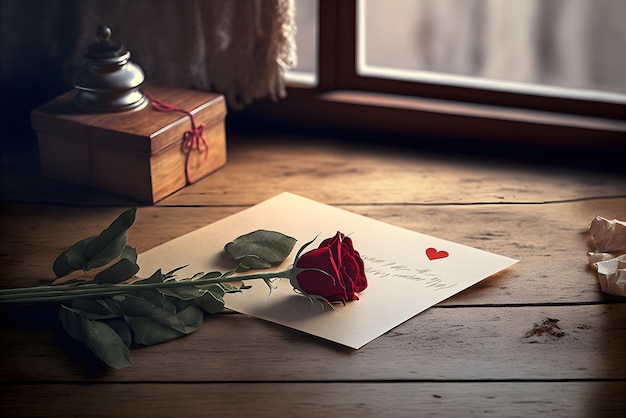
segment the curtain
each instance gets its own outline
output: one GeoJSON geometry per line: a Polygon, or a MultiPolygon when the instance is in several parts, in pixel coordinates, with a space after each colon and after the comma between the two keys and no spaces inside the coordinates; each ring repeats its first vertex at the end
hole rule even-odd
{"type": "Polygon", "coordinates": [[[74,44],[65,63],[65,72],[69,74],[77,70],[84,62],[82,55],[87,46],[95,41],[96,26],[104,24],[111,28],[113,41],[121,42],[131,53],[131,60],[143,68],[147,81],[190,88],[217,91],[224,94],[230,107],[241,108],[255,99],[268,96],[277,100],[285,95],[283,72],[295,63],[294,26],[294,0],[79,0],[74,3],[74,44]]]}

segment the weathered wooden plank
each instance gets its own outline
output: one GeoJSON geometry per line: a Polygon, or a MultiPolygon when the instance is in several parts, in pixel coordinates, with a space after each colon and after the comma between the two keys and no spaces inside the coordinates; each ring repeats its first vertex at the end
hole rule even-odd
{"type": "Polygon", "coordinates": [[[433,417],[519,417],[540,416],[577,418],[588,417],[600,418],[624,416],[626,382],[527,382],[457,383],[433,382],[411,383],[289,383],[282,384],[243,384],[229,383],[178,385],[172,384],[120,384],[91,386],[66,384],[49,385],[41,384],[24,384],[3,387],[0,411],[4,416],[18,417],[81,416],[99,417],[120,416],[147,417],[174,416],[197,417],[215,416],[226,417],[317,417],[325,416],[396,417],[428,416],[433,417]]]}
{"type": "Polygon", "coordinates": [[[359,350],[350,349],[291,329],[239,314],[220,314],[209,317],[198,331],[184,338],[132,351],[133,368],[115,371],[98,366],[83,345],[68,338],[58,323],[55,309],[43,309],[37,314],[27,307],[17,310],[3,310],[0,347],[0,380],[6,382],[34,381],[141,382],[182,381],[186,382],[315,381],[455,381],[526,380],[623,379],[626,374],[624,355],[626,348],[626,304],[604,305],[522,307],[432,308],[397,327],[359,350]],[[532,330],[548,318],[556,319],[560,328],[541,335],[532,330]]]}
{"type": "MultiPolygon", "coordinates": [[[[445,304],[483,304],[596,302],[610,299],[600,292],[595,273],[587,266],[586,253],[592,247],[586,232],[587,225],[597,213],[610,218],[626,219],[626,198],[554,204],[534,205],[481,205],[430,207],[410,206],[343,206],[345,209],[402,227],[522,260],[515,266],[480,283],[443,303],[445,304]]],[[[35,285],[39,279],[53,279],[51,265],[56,256],[75,241],[97,233],[122,211],[121,207],[103,208],[86,208],[5,204],[2,213],[2,225],[0,237],[0,262],[3,267],[0,273],[0,287],[35,285]]],[[[129,242],[141,252],[239,211],[244,207],[212,207],[184,208],[140,207],[136,222],[129,234],[129,242]]]]}
{"type": "MultiPolygon", "coordinates": [[[[624,175],[508,165],[490,160],[461,161],[399,148],[360,147],[325,139],[304,141],[290,136],[259,141],[229,135],[229,162],[225,168],[153,207],[140,207],[137,221],[128,238],[141,252],[286,190],[409,229],[518,258],[522,262],[411,319],[357,352],[293,330],[238,314],[226,313],[208,317],[198,332],[170,343],[132,350],[133,368],[112,371],[93,359],[84,346],[68,337],[59,323],[55,306],[0,307],[0,414],[9,416],[92,415],[161,415],[290,416],[357,414],[365,416],[532,416],[623,416],[625,399],[626,303],[602,295],[584,254],[591,248],[585,228],[595,214],[626,219],[626,198],[596,199],[626,194],[624,175]],[[535,325],[549,318],[560,320],[554,334],[529,333],[535,325]]],[[[53,258],[75,241],[98,232],[133,201],[40,179],[35,173],[3,170],[0,229],[0,287],[32,285],[50,277],[53,258]],[[13,204],[8,200],[53,203],[49,205],[13,204]]]]}
{"type": "Polygon", "coordinates": [[[570,171],[555,167],[524,167],[507,162],[454,160],[445,156],[424,154],[414,150],[364,146],[357,148],[352,144],[344,144],[318,138],[305,142],[300,138],[270,138],[263,142],[234,137],[229,146],[229,163],[222,170],[166,199],[160,204],[167,205],[221,203],[256,203],[283,191],[288,191],[331,204],[354,203],[384,203],[539,202],[595,196],[626,195],[625,177],[614,174],[596,174],[586,171],[570,171]]]}
{"type": "MultiPolygon", "coordinates": [[[[353,144],[327,138],[305,138],[287,135],[262,139],[240,135],[228,135],[228,162],[226,166],[197,183],[162,201],[159,205],[255,204],[283,191],[288,191],[331,204],[412,203],[539,202],[626,194],[624,177],[614,173],[594,173],[587,170],[564,169],[556,163],[554,167],[523,166],[509,161],[453,159],[443,155],[430,154],[409,148],[363,145],[357,148],[353,144]]],[[[2,175],[7,178],[2,189],[3,200],[39,202],[56,202],[83,205],[131,204],[130,200],[82,188],[41,179],[36,172],[11,171],[2,175]]]]}

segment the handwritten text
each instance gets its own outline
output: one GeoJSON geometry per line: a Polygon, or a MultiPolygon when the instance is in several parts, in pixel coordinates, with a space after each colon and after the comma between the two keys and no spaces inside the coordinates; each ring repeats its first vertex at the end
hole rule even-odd
{"type": "Polygon", "coordinates": [[[449,283],[439,277],[429,269],[411,267],[397,262],[375,257],[365,255],[361,255],[365,263],[365,270],[367,277],[390,278],[401,278],[414,281],[420,281],[424,283],[425,287],[435,290],[441,290],[453,287],[458,283],[449,283]]]}

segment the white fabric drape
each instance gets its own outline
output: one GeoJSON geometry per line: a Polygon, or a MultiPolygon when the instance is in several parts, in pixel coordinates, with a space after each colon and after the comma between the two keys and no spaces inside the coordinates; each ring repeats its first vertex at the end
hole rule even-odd
{"type": "Polygon", "coordinates": [[[131,60],[143,68],[148,81],[190,88],[219,91],[224,94],[231,107],[240,108],[255,99],[267,96],[276,99],[285,96],[283,73],[295,61],[293,0],[80,0],[75,3],[76,44],[67,63],[67,72],[73,71],[83,63],[82,53],[89,44],[95,41],[95,32],[98,25],[107,24],[112,30],[112,39],[122,43],[131,53],[131,60]]]}

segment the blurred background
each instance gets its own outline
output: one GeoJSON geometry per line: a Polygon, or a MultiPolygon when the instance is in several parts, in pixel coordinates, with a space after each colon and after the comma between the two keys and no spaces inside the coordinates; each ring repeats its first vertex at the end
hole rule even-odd
{"type": "MultiPolygon", "coordinates": [[[[626,94],[626,0],[359,0],[357,4],[358,56],[358,73],[364,75],[420,81],[435,80],[461,83],[482,85],[486,83],[503,86],[508,82],[626,94]]],[[[317,49],[317,2],[313,0],[295,0],[296,10],[298,64],[291,72],[294,79],[315,81],[317,49]]]]}

